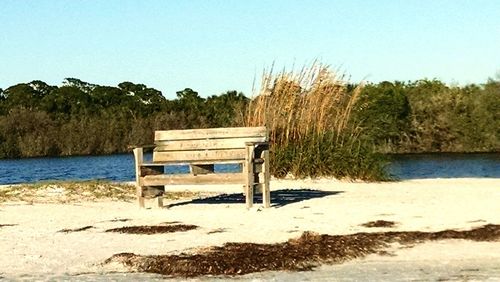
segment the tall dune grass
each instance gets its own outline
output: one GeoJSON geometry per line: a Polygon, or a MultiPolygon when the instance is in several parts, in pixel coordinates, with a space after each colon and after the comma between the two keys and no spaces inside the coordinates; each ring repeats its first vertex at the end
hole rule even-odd
{"type": "Polygon", "coordinates": [[[333,176],[339,178],[361,179],[368,180],[380,180],[386,178],[383,168],[383,159],[369,150],[359,137],[363,130],[351,120],[351,112],[358,98],[362,85],[349,89],[345,76],[332,71],[329,67],[315,61],[311,66],[303,68],[297,72],[285,70],[275,74],[272,69],[263,73],[261,86],[258,93],[249,104],[246,126],[257,126],[266,125],[270,131],[271,149],[273,153],[271,159],[271,165],[273,176],[282,177],[291,174],[296,177],[312,177],[333,176]]]}

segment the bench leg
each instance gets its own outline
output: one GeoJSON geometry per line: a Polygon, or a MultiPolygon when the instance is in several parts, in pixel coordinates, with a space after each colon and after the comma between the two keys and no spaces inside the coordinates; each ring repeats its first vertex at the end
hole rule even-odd
{"type": "Polygon", "coordinates": [[[145,206],[145,198],[139,195],[137,197],[138,203],[140,208],[144,208],[145,206]]]}
{"type": "Polygon", "coordinates": [[[143,193],[143,188],[140,183],[141,169],[141,165],[143,162],[143,149],[141,148],[136,148],[133,150],[135,162],[136,178],[136,192],[138,203],[140,208],[144,208],[145,207],[143,193]]]}
{"type": "Polygon", "coordinates": [[[253,192],[253,185],[248,185],[246,188],[246,206],[247,208],[251,208],[253,205],[253,197],[254,193],[253,192]]]}
{"type": "Polygon", "coordinates": [[[245,162],[243,165],[243,170],[245,182],[244,186],[245,194],[246,207],[250,209],[253,205],[254,184],[253,159],[254,147],[252,146],[246,146],[246,153],[245,162]]]}
{"type": "Polygon", "coordinates": [[[264,161],[263,166],[264,181],[263,185],[262,194],[263,204],[264,208],[269,208],[270,206],[270,181],[269,160],[269,150],[266,150],[262,153],[264,161]]]}
{"type": "Polygon", "coordinates": [[[155,204],[157,208],[162,208],[163,206],[163,196],[157,196],[155,199],[155,204]]]}

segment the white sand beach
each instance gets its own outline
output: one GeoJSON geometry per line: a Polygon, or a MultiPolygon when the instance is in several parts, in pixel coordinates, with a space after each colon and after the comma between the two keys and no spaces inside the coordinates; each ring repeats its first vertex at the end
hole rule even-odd
{"type": "MultiPolygon", "coordinates": [[[[47,280],[67,277],[95,279],[112,272],[127,272],[126,268],[119,264],[102,264],[114,254],[126,252],[145,255],[182,253],[231,242],[277,243],[299,236],[304,230],[333,235],[386,231],[438,231],[448,229],[464,230],[489,224],[500,224],[500,179],[433,179],[380,183],[347,182],[322,179],[318,180],[272,180],[271,185],[273,206],[267,210],[258,205],[247,211],[243,202],[235,202],[233,196],[215,197],[209,199],[165,201],[171,208],[155,209],[139,209],[135,202],[113,201],[85,202],[73,202],[65,204],[10,202],[0,203],[0,276],[5,279],[47,280]],[[128,226],[169,224],[173,222],[196,225],[198,229],[183,232],[149,235],[124,234],[105,232],[106,229],[128,226]],[[360,225],[376,219],[397,222],[393,228],[368,228],[360,225]],[[64,233],[59,230],[80,228],[92,226],[84,231],[64,233]]],[[[441,269],[446,273],[456,269],[448,278],[452,280],[455,274],[468,270],[470,277],[500,279],[500,242],[477,242],[461,240],[446,240],[425,243],[411,247],[391,246],[390,256],[374,255],[337,265],[323,266],[312,272],[290,273],[257,273],[242,277],[246,279],[305,280],[315,277],[326,280],[333,275],[339,279],[356,280],[371,277],[375,280],[403,279],[402,274],[414,273],[414,278],[421,276],[424,280],[442,277],[425,274],[426,269],[441,269]]],[[[229,193],[241,193],[239,186],[176,186],[175,190],[196,190],[229,193]]],[[[128,279],[133,280],[147,274],[131,274],[128,279]]],[[[117,279],[127,278],[126,274],[115,274],[117,279]]]]}

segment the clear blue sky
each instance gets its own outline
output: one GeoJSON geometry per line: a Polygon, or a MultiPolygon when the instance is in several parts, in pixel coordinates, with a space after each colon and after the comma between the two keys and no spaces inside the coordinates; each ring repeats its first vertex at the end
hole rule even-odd
{"type": "Polygon", "coordinates": [[[65,77],[74,77],[90,82],[105,85],[116,85],[123,81],[142,83],[161,90],[167,98],[174,98],[176,91],[191,87],[203,96],[218,94],[234,89],[250,95],[253,79],[274,61],[277,67],[300,66],[317,58],[322,62],[342,69],[351,77],[351,81],[413,80],[423,78],[437,78],[449,83],[482,83],[500,71],[500,0],[433,0],[392,0],[354,1],[342,0],[308,1],[302,0],[262,1],[211,1],[85,0],[50,1],[46,0],[0,0],[0,88],[37,79],[59,86],[65,77]]]}

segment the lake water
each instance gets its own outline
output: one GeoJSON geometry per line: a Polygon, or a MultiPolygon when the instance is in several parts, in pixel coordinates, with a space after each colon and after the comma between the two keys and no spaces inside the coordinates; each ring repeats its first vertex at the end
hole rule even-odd
{"type": "MultiPolygon", "coordinates": [[[[119,154],[117,155],[44,158],[16,159],[0,160],[0,184],[30,183],[39,181],[60,180],[77,180],[100,179],[116,181],[134,181],[134,159],[132,154],[119,154]]],[[[457,178],[466,177],[481,178],[485,177],[492,178],[500,178],[500,153],[489,153],[487,154],[433,154],[395,155],[391,156],[391,162],[387,168],[390,174],[399,179],[446,178],[457,178]]],[[[187,166],[167,167],[167,173],[184,173],[189,171],[187,166]]],[[[220,165],[215,167],[215,171],[223,171],[238,170],[238,165],[220,165]]],[[[145,157],[150,158],[150,154],[145,157]]]]}
{"type": "Polygon", "coordinates": [[[500,153],[455,154],[443,154],[418,154],[396,155],[391,156],[391,162],[388,169],[391,174],[400,179],[414,179],[437,178],[500,178],[500,153]]]}

